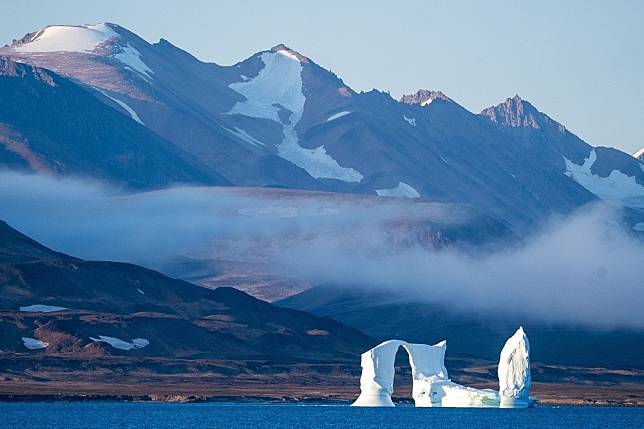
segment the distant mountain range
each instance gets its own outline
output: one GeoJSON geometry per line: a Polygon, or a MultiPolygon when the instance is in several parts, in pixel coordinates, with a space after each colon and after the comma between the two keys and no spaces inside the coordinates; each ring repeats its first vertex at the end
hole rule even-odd
{"type": "Polygon", "coordinates": [[[3,64],[0,111],[0,160],[4,165],[94,176],[138,187],[158,188],[170,183],[231,184],[237,186],[264,186],[372,194],[468,204],[488,212],[516,227],[527,226],[552,214],[565,213],[599,198],[629,206],[632,224],[644,220],[644,163],[616,149],[590,146],[529,103],[517,96],[477,114],[471,113],[440,92],[421,90],[398,101],[377,90],[358,94],[334,74],[284,44],[258,53],[235,65],[225,66],[202,62],[163,39],[153,45],[116,24],[99,24],[88,26],[49,26],[0,49],[3,64]],[[30,121],[25,111],[43,114],[49,122],[30,121]],[[19,92],[33,95],[22,104],[10,95],[19,92]],[[37,103],[54,93],[57,103],[37,103]],[[66,150],[51,150],[63,144],[66,150]]]}

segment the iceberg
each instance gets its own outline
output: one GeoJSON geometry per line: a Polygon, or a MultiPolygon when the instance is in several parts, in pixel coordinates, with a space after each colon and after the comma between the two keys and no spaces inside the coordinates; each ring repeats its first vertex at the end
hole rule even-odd
{"type": "Polygon", "coordinates": [[[520,407],[527,407],[530,401],[529,397],[529,393],[531,381],[529,351],[530,351],[528,339],[521,326],[512,337],[507,340],[501,352],[498,368],[500,404],[501,407],[515,408],[520,407]]]}
{"type": "Polygon", "coordinates": [[[508,339],[501,352],[498,369],[499,383],[499,392],[489,389],[477,389],[460,385],[450,380],[444,362],[446,347],[446,340],[434,345],[408,343],[400,340],[392,340],[386,341],[365,352],[361,356],[362,373],[360,380],[361,393],[352,406],[380,407],[394,407],[391,397],[395,372],[394,363],[397,351],[401,346],[407,351],[412,372],[412,394],[416,407],[465,407],[522,408],[528,407],[532,403],[529,397],[530,383],[529,341],[521,326],[513,336],[508,339]]]}

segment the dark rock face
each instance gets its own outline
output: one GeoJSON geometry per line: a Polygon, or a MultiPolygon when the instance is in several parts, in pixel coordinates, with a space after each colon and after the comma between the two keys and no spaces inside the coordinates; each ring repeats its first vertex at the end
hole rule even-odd
{"type": "Polygon", "coordinates": [[[492,122],[499,125],[504,129],[515,139],[523,144],[528,153],[541,158],[545,164],[549,164],[556,170],[563,171],[563,157],[577,164],[582,164],[590,155],[592,149],[597,157],[591,168],[592,173],[601,177],[608,177],[612,171],[617,170],[629,176],[634,177],[637,182],[644,185],[644,172],[639,167],[633,157],[623,152],[613,148],[598,147],[594,148],[567,130],[564,126],[538,110],[534,106],[517,95],[513,99],[508,98],[504,103],[484,109],[481,114],[492,122]]]}
{"type": "MultiPolygon", "coordinates": [[[[481,114],[489,117],[491,121],[505,127],[523,127],[539,129],[542,126],[550,126],[554,125],[552,120],[541,114],[530,103],[526,102],[517,95],[515,97],[506,99],[505,102],[494,107],[490,107],[483,110],[481,114]]],[[[566,128],[560,127],[558,131],[564,132],[566,128]]]]}

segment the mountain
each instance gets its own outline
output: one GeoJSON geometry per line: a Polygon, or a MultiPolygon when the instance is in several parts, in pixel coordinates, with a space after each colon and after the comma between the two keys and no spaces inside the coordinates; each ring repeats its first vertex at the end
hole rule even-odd
{"type": "Polygon", "coordinates": [[[0,357],[23,356],[26,362],[32,355],[86,357],[117,356],[137,358],[151,357],[170,359],[271,359],[276,363],[295,360],[333,360],[352,359],[374,341],[360,332],[327,318],[320,318],[304,312],[279,308],[231,288],[205,289],[183,281],[172,279],[150,270],[124,263],[85,261],[50,250],[13,229],[4,222],[0,222],[0,328],[3,334],[0,338],[0,357]]]}
{"type": "Polygon", "coordinates": [[[534,106],[517,95],[496,106],[484,109],[480,114],[499,126],[527,153],[536,157],[545,165],[568,176],[601,199],[611,202],[617,201],[628,207],[644,210],[644,169],[637,159],[619,150],[608,147],[592,147],[568,130],[564,126],[538,110],[534,106]]]}
{"type": "Polygon", "coordinates": [[[321,316],[328,316],[361,330],[381,341],[397,337],[412,342],[434,344],[447,337],[449,353],[453,353],[494,360],[503,344],[503,339],[513,332],[516,326],[522,325],[529,334],[531,346],[531,361],[543,364],[554,365],[603,366],[610,368],[643,368],[641,356],[644,351],[644,334],[641,330],[613,329],[596,329],[550,323],[488,312],[456,310],[448,306],[410,300],[390,292],[380,291],[366,291],[360,288],[342,287],[335,285],[321,285],[280,301],[276,305],[308,311],[321,316]]]}
{"type": "Polygon", "coordinates": [[[593,148],[524,101],[510,101],[477,115],[469,112],[441,92],[421,90],[398,101],[376,90],[358,94],[334,74],[284,44],[257,53],[231,67],[202,62],[163,39],[153,45],[114,23],[88,26],[49,26],[0,49],[0,53],[17,61],[49,69],[71,79],[91,92],[98,100],[141,123],[238,186],[266,186],[427,199],[465,204],[489,212],[517,228],[529,226],[553,214],[566,213],[598,198],[614,198],[615,194],[605,193],[605,184],[629,188],[623,194],[635,201],[643,188],[641,175],[623,153],[611,148],[593,148]]]}
{"type": "Polygon", "coordinates": [[[101,102],[83,88],[49,70],[31,66],[0,57],[0,163],[6,167],[40,172],[84,176],[104,180],[132,188],[159,188],[175,183],[184,183],[218,185],[228,184],[227,180],[213,170],[148,129],[101,102]]]}
{"type": "MultiPolygon", "coordinates": [[[[317,189],[316,181],[296,166],[265,150],[253,140],[253,130],[239,125],[232,116],[226,114],[236,102],[244,99],[241,94],[228,87],[230,83],[241,80],[242,70],[257,67],[256,63],[247,67],[223,67],[202,62],[164,40],[151,45],[133,33],[115,24],[104,23],[95,25],[75,26],[50,26],[38,32],[31,33],[7,47],[0,49],[0,55],[6,55],[19,61],[52,70],[83,85],[104,103],[137,120],[159,135],[170,141],[237,185],[256,186],[283,186],[317,189]]],[[[279,127],[269,125],[265,132],[275,140],[279,134],[279,127]]]]}

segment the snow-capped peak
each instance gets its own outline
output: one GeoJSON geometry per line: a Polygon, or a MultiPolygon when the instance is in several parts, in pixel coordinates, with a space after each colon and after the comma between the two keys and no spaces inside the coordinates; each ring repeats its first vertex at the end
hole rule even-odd
{"type": "Polygon", "coordinates": [[[20,40],[13,43],[10,49],[20,56],[29,56],[34,54],[38,57],[42,54],[77,53],[88,55],[99,55],[117,60],[122,63],[124,67],[141,75],[146,79],[151,79],[154,72],[143,60],[141,52],[133,46],[148,42],[135,42],[138,38],[120,26],[110,23],[100,23],[89,25],[50,25],[37,32],[28,34],[20,40]]]}
{"type": "Polygon", "coordinates": [[[414,94],[404,95],[401,97],[399,101],[406,104],[420,104],[421,106],[425,106],[431,103],[436,99],[440,99],[448,101],[452,100],[440,91],[434,91],[423,89],[421,89],[414,94]]]}
{"type": "Polygon", "coordinates": [[[29,35],[17,43],[14,47],[15,51],[20,52],[92,52],[100,45],[113,38],[119,38],[118,34],[113,28],[113,24],[103,23],[91,25],[51,25],[36,33],[29,35]]]}

